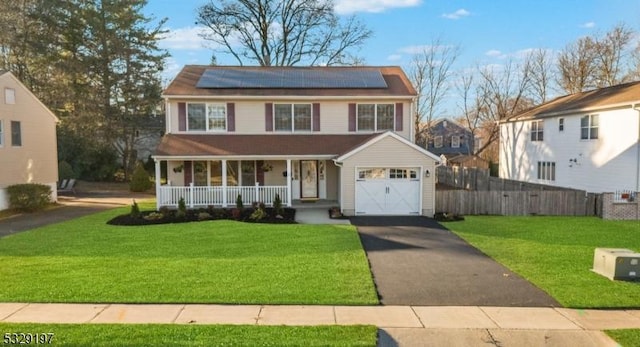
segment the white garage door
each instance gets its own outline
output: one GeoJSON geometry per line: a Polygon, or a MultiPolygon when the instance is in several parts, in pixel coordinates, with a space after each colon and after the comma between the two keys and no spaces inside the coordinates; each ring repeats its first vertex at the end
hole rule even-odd
{"type": "Polygon", "coordinates": [[[357,173],[355,195],[355,200],[356,214],[385,215],[397,215],[420,214],[420,198],[421,184],[418,168],[358,168],[357,173]]]}

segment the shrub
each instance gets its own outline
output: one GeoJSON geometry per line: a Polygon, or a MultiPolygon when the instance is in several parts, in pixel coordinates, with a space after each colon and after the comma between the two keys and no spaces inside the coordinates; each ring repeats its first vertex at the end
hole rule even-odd
{"type": "Polygon", "coordinates": [[[267,218],[267,214],[264,208],[257,207],[254,211],[250,216],[249,219],[257,221],[264,219],[266,216],[267,218]]]}
{"type": "Polygon", "coordinates": [[[178,202],[178,209],[176,213],[176,217],[179,218],[185,218],[187,210],[186,205],[184,198],[181,197],[178,202]]]}
{"type": "Polygon", "coordinates": [[[59,180],[67,179],[72,178],[77,178],[75,173],[72,167],[69,163],[65,161],[62,161],[58,163],[58,176],[59,180]]]}
{"type": "Polygon", "coordinates": [[[239,193],[236,199],[236,208],[242,210],[244,207],[242,199],[242,197],[239,193]]]}
{"type": "Polygon", "coordinates": [[[280,197],[279,194],[276,194],[273,201],[273,208],[274,210],[276,215],[282,215],[284,212],[282,205],[282,202],[280,197]]]}
{"type": "Polygon", "coordinates": [[[147,172],[141,164],[137,164],[133,174],[129,185],[130,191],[135,192],[143,192],[149,190],[153,185],[147,172]]]}
{"type": "Polygon", "coordinates": [[[48,205],[51,203],[51,194],[52,192],[50,187],[46,185],[30,183],[28,184],[20,184],[8,186],[7,190],[9,197],[9,204],[10,208],[20,211],[28,212],[32,212],[44,209],[48,205]]]}
{"type": "Polygon", "coordinates": [[[170,214],[171,210],[168,206],[163,206],[161,207],[160,207],[159,211],[162,215],[166,217],[167,216],[170,214]]]}
{"type": "Polygon", "coordinates": [[[139,218],[141,214],[139,207],[136,201],[134,200],[133,199],[133,203],[131,206],[130,216],[134,218],[139,218]]]}
{"type": "Polygon", "coordinates": [[[199,221],[202,221],[211,219],[212,215],[207,212],[202,212],[198,213],[198,217],[197,215],[199,221]]]}
{"type": "Polygon", "coordinates": [[[158,212],[153,212],[143,217],[145,220],[152,221],[159,220],[164,218],[164,216],[162,213],[158,212]]]}

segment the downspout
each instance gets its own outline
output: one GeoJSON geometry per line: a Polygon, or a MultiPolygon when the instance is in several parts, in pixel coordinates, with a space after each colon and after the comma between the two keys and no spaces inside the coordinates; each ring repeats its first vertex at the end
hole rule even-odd
{"type": "Polygon", "coordinates": [[[640,192],[640,104],[635,104],[633,107],[634,110],[638,112],[638,137],[636,145],[637,156],[636,167],[637,165],[636,176],[636,192],[640,192]]]}
{"type": "Polygon", "coordinates": [[[343,207],[343,193],[342,174],[343,174],[342,170],[343,164],[342,162],[338,162],[335,158],[331,160],[333,161],[335,166],[339,168],[339,173],[338,177],[339,179],[338,184],[340,188],[339,196],[339,200],[340,212],[344,214],[343,207]]]}

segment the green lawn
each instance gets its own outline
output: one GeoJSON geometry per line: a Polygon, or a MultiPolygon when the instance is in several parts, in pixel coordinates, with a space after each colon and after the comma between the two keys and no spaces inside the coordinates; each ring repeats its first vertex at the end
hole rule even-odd
{"type": "Polygon", "coordinates": [[[4,337],[5,333],[53,333],[52,346],[140,346],[277,346],[376,346],[377,336],[377,328],[373,326],[328,326],[306,327],[266,326],[195,325],[162,325],[106,324],[84,325],[58,324],[12,324],[0,323],[0,331],[4,337]]]}
{"type": "Polygon", "coordinates": [[[468,216],[464,222],[442,223],[448,228],[493,258],[529,280],[551,295],[566,307],[583,308],[640,308],[640,283],[635,282],[612,281],[591,271],[595,247],[628,248],[640,252],[640,221],[607,221],[592,217],[511,217],[489,216],[468,216]]]}
{"type": "Polygon", "coordinates": [[[106,303],[204,303],[369,305],[378,303],[377,297],[365,254],[354,226],[249,224],[231,221],[218,221],[131,227],[105,225],[106,220],[129,210],[120,208],[6,237],[0,239],[0,302],[83,302],[106,303]]]}
{"type": "Polygon", "coordinates": [[[627,329],[623,330],[610,330],[606,331],[606,333],[623,347],[631,347],[640,346],[640,329],[627,329]]]}

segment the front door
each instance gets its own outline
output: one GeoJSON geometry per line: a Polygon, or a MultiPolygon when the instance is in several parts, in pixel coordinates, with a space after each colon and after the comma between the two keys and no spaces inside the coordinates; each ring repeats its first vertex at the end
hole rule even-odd
{"type": "Polygon", "coordinates": [[[318,170],[317,172],[318,162],[315,160],[301,160],[300,164],[301,198],[318,198],[318,170]]]}

